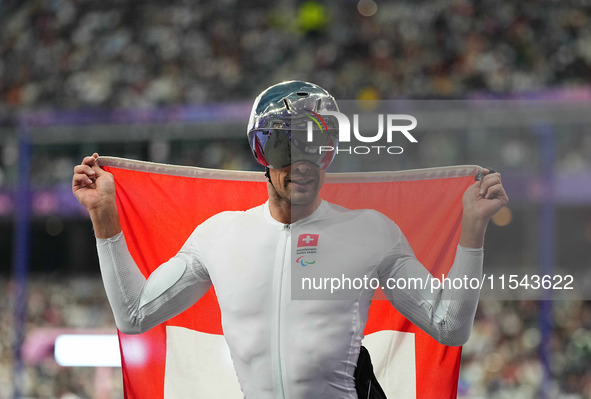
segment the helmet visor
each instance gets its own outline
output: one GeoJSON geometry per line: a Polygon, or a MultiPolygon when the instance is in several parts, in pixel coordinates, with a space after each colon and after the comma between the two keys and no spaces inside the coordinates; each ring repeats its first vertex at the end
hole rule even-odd
{"type": "Polygon", "coordinates": [[[251,147],[258,162],[266,166],[276,169],[280,169],[298,161],[307,161],[313,163],[322,169],[327,168],[332,161],[334,157],[337,146],[337,140],[335,135],[326,132],[313,132],[312,137],[308,137],[308,132],[304,130],[294,130],[266,129],[264,130],[254,130],[250,132],[251,147]]]}

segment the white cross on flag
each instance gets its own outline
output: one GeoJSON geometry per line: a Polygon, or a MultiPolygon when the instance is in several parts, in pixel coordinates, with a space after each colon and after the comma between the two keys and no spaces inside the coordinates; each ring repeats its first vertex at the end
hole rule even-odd
{"type": "Polygon", "coordinates": [[[317,234],[301,234],[298,239],[298,242],[297,247],[313,247],[318,246],[318,241],[319,235],[317,234]]]}

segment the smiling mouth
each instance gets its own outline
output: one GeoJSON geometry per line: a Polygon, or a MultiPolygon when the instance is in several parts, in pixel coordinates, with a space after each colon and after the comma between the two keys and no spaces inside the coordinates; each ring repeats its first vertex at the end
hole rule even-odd
{"type": "Polygon", "coordinates": [[[290,180],[289,182],[293,185],[304,187],[306,187],[311,185],[314,183],[314,179],[308,179],[306,180],[290,180]]]}

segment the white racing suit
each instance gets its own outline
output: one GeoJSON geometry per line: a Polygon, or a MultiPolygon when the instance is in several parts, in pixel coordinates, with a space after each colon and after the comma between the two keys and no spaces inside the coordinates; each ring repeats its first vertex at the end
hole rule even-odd
{"type": "MultiPolygon", "coordinates": [[[[323,201],[314,214],[290,225],[285,225],[272,218],[267,203],[244,212],[222,212],[198,226],[177,254],[145,279],[130,255],[122,233],[111,238],[96,240],[105,288],[119,329],[126,334],[141,333],[163,322],[191,306],[214,284],[221,310],[223,330],[242,391],[248,399],[356,398],[354,373],[370,303],[377,282],[383,287],[392,286],[392,281],[423,281],[424,287],[383,289],[387,298],[404,316],[443,344],[462,345],[469,337],[479,296],[478,290],[434,289],[429,283],[433,278],[417,260],[399,227],[382,214],[371,210],[349,210],[323,201]]],[[[483,250],[458,247],[448,278],[481,278],[483,250]]]]}

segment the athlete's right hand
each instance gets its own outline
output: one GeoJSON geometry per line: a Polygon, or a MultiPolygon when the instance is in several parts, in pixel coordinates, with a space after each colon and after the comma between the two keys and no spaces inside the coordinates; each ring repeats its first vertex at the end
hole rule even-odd
{"type": "Polygon", "coordinates": [[[80,165],[75,166],[72,184],[72,190],[75,196],[81,204],[91,211],[98,210],[105,207],[112,207],[115,203],[115,187],[113,175],[99,167],[97,159],[100,156],[96,152],[91,156],[85,157],[80,165]]]}

